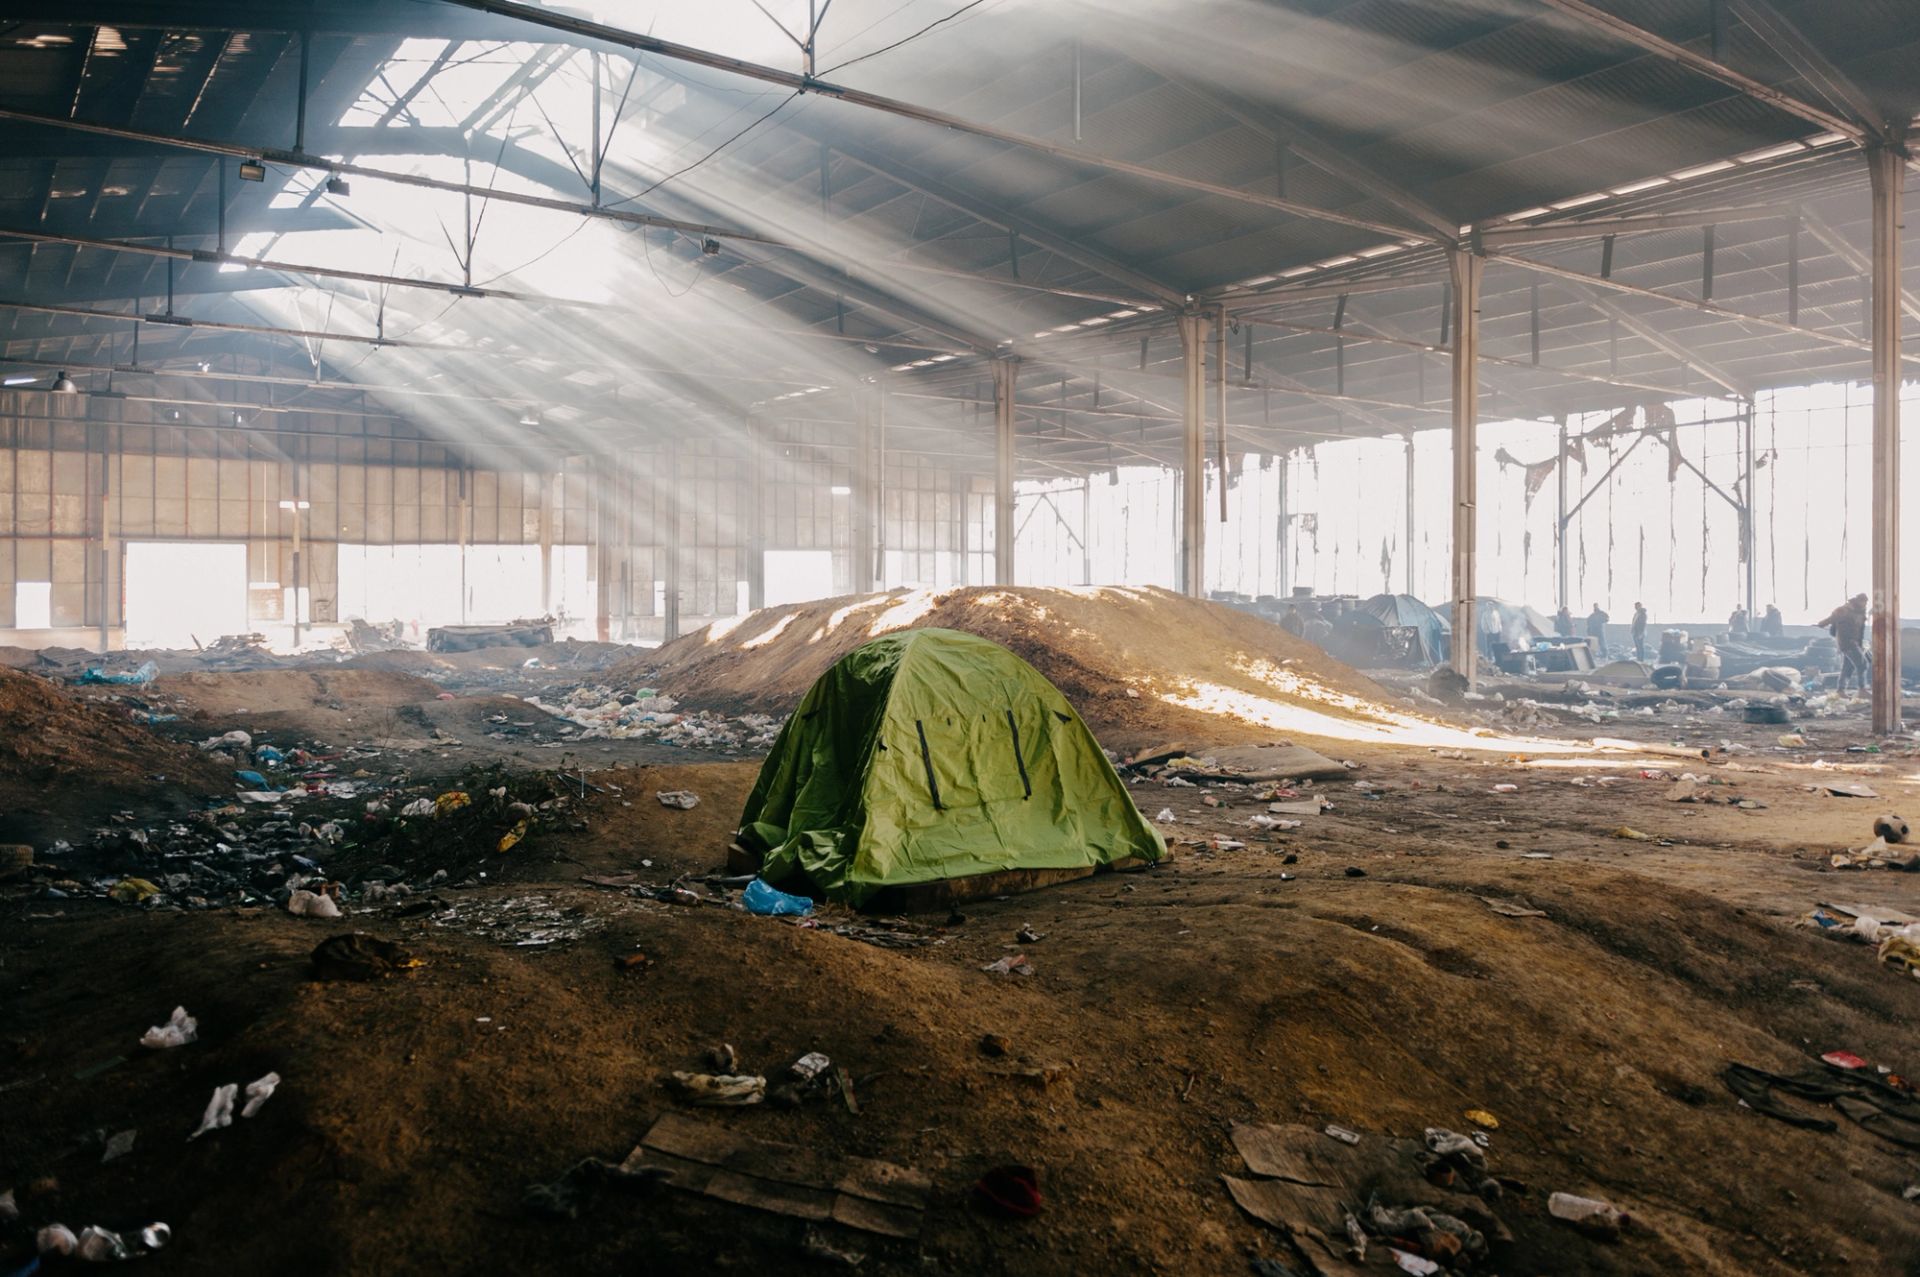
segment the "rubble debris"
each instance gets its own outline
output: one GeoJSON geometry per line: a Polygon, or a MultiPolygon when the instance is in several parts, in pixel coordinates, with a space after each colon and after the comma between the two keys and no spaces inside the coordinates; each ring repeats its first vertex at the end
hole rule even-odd
{"type": "Polygon", "coordinates": [[[657,1120],[619,1168],[623,1173],[671,1172],[664,1182],[675,1190],[698,1194],[760,1211],[811,1220],[827,1219],[841,1226],[878,1235],[911,1240],[920,1236],[931,1180],[911,1168],[874,1160],[830,1155],[810,1147],[754,1139],[672,1111],[657,1120]]]}

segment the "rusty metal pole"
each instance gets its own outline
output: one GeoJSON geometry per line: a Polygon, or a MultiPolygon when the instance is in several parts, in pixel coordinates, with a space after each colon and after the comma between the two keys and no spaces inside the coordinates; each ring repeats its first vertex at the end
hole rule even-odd
{"type": "Polygon", "coordinates": [[[1451,326],[1453,339],[1451,381],[1453,469],[1452,586],[1452,667],[1473,686],[1477,671],[1476,578],[1477,556],[1477,368],[1480,298],[1484,258],[1464,248],[1449,250],[1452,302],[1451,326]]]}
{"type": "Polygon", "coordinates": [[[996,585],[1014,585],[1015,563],[1014,546],[1015,406],[1018,360],[1014,358],[998,358],[993,361],[995,405],[994,578],[996,585]]]}
{"type": "Polygon", "coordinates": [[[1178,319],[1183,358],[1181,544],[1179,589],[1190,597],[1205,597],[1204,566],[1205,364],[1205,344],[1208,320],[1203,312],[1182,313],[1178,319]]]}
{"type": "Polygon", "coordinates": [[[1900,299],[1900,249],[1904,147],[1882,142],[1866,150],[1871,179],[1872,231],[1873,507],[1872,552],[1872,728],[1878,734],[1901,730],[1901,669],[1899,615],[1901,314],[1900,299]]]}

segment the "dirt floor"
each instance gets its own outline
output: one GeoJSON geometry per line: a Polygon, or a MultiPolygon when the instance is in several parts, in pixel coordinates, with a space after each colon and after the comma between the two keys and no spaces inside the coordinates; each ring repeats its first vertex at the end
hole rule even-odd
{"type": "MultiPolygon", "coordinates": [[[[1288,737],[1355,764],[1346,778],[1295,787],[1334,804],[1295,830],[1255,830],[1261,787],[1135,781],[1136,802],[1174,842],[1169,863],[888,923],[828,907],[803,922],[747,915],[718,874],[755,766],[636,740],[579,743],[654,751],[640,760],[525,746],[530,761],[452,746],[367,759],[365,786],[436,756],[473,802],[431,824],[367,816],[324,861],[347,884],[344,920],[292,917],[269,900],[201,908],[48,897],[44,874],[0,882],[0,1189],[15,1188],[23,1222],[0,1231],[0,1272],[29,1251],[27,1224],[172,1225],[174,1244],[147,1263],[178,1272],[834,1272],[819,1243],[866,1254],[861,1273],[1236,1273],[1258,1258],[1313,1272],[1281,1235],[1236,1208],[1220,1177],[1243,1174],[1233,1123],[1301,1123],[1410,1137],[1494,1115],[1485,1156],[1506,1189],[1484,1207],[1511,1235],[1477,1271],[1512,1274],[1885,1274],[1920,1272],[1920,1154],[1811,1104],[1836,1130],[1800,1129],[1741,1106],[1719,1077],[1731,1062],[1792,1074],[1841,1049],[1903,1074],[1920,1070],[1919,985],[1856,944],[1796,924],[1817,904],[1920,915],[1920,874],[1831,868],[1829,853],[1865,844],[1881,811],[1920,812],[1914,741],[1873,741],[1856,714],[1763,728],[1677,701],[1677,708],[1587,722],[1562,704],[1541,736],[1634,738],[1647,747],[1563,753],[1483,736],[1477,748],[1383,744],[1365,734],[1288,737]],[[677,1110],[729,1132],[915,1167],[932,1181],[922,1234],[908,1243],[664,1189],[606,1186],[558,1221],[526,1209],[522,1194],[590,1157],[620,1161],[660,1115],[677,1110]],[[742,1071],[777,1075],[805,1051],[822,1051],[851,1074],[859,1112],[832,1096],[793,1108],[681,1109],[660,1081],[722,1042],[736,1048],[742,1071]],[[315,981],[308,955],[323,938],[355,929],[404,944],[424,965],[371,983],[315,981]],[[987,1169],[1012,1162],[1037,1169],[1043,1213],[1021,1221],[983,1211],[970,1188],[987,1169]],[[214,1087],[275,1071],[284,1081],[257,1115],[188,1142],[214,1087]],[[1618,1241],[1595,1240],[1548,1217],[1555,1190],[1609,1200],[1636,1221],[1618,1241]],[[199,1041],[159,1052],[136,1044],[178,1004],[200,1019],[199,1041]],[[355,890],[375,856],[392,856],[416,891],[371,901],[355,890]],[[539,814],[523,843],[493,850],[523,798],[539,814]],[[980,969],[1019,952],[1036,968],[1026,979],[980,969]],[[102,1164],[106,1140],[137,1129],[133,1151],[102,1164]],[[1809,786],[1870,785],[1876,798],[1827,797],[1809,786]],[[662,806],[658,793],[696,792],[692,811],[662,806]]],[[[381,691],[331,681],[307,700],[177,689],[207,712],[194,734],[281,712],[294,736],[382,722],[381,691]]],[[[1271,737],[1250,724],[1181,718],[1136,731],[1183,730],[1189,753],[1271,737]]],[[[366,807],[353,801],[295,800],[278,825],[366,807]]],[[[387,807],[440,788],[408,773],[377,793],[387,807]]],[[[1494,702],[1460,720],[1469,731],[1509,716],[1494,702]]],[[[1083,647],[1069,655],[1091,670],[1121,668],[1083,647]]],[[[279,836],[230,817],[254,846],[279,836]]],[[[1363,1271],[1395,1272],[1378,1244],[1363,1271]]],[[[1334,670],[1343,691],[1377,686],[1334,670]]]]}

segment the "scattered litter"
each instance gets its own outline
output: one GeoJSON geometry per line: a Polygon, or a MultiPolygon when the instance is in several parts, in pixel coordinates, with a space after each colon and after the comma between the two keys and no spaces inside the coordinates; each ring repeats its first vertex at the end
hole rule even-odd
{"type": "Polygon", "coordinates": [[[1535,851],[1523,853],[1522,858],[1534,860],[1549,860],[1554,859],[1553,853],[1535,851]]]}
{"type": "Polygon", "coordinates": [[[1887,814],[1876,818],[1873,828],[1874,835],[1890,844],[1897,844],[1906,842],[1910,835],[1909,824],[1899,815],[1887,814]]]}
{"type": "Polygon", "coordinates": [[[1402,1271],[1418,1277],[1426,1277],[1441,1271],[1441,1266],[1438,1262],[1392,1247],[1388,1247],[1389,1254],[1393,1257],[1396,1264],[1402,1271]]]}
{"type": "Polygon", "coordinates": [[[1016,954],[1003,957],[980,968],[985,972],[998,975],[1029,976],[1036,974],[1036,970],[1024,954],[1016,954]]]}
{"type": "Polygon", "coordinates": [[[1503,898],[1487,896],[1478,897],[1497,914],[1509,917],[1543,917],[1548,916],[1545,911],[1533,907],[1523,900],[1516,898],[1503,898]]]}
{"type": "Polygon", "coordinates": [[[780,891],[756,877],[745,889],[742,898],[745,909],[754,914],[764,916],[807,916],[812,912],[814,905],[810,899],[780,891]]]}
{"type": "Polygon", "coordinates": [[[162,894],[161,888],[145,878],[129,877],[118,881],[108,892],[109,898],[119,903],[141,903],[162,894]]]}
{"type": "Polygon", "coordinates": [[[1324,1134],[1349,1145],[1359,1145],[1361,1138],[1360,1134],[1345,1127],[1330,1124],[1324,1128],[1324,1134]]]}
{"type": "Polygon", "coordinates": [[[1832,1051],[1824,1054],[1820,1057],[1822,1061],[1836,1067],[1850,1070],[1868,1067],[1868,1062],[1858,1055],[1844,1051],[1832,1051]]]}
{"type": "Polygon", "coordinates": [[[1272,802],[1267,805],[1267,814],[1283,816],[1308,816],[1320,814],[1333,806],[1326,799],[1316,798],[1300,801],[1272,802]]]}
{"type": "Polygon", "coordinates": [[[814,1221],[825,1219],[858,1231],[911,1240],[922,1234],[926,1201],[932,1189],[930,1178],[911,1168],[874,1160],[832,1155],[815,1146],[792,1145],[750,1138],[685,1114],[669,1112],[660,1117],[618,1169],[630,1176],[669,1172],[667,1186],[756,1210],[814,1221]]]}
{"type": "Polygon", "coordinates": [[[1501,783],[1493,786],[1491,792],[1498,793],[1513,793],[1518,792],[1519,786],[1513,783],[1501,783]]]}
{"type": "Polygon", "coordinates": [[[1023,944],[1030,944],[1037,943],[1044,939],[1044,935],[1036,930],[1031,924],[1023,924],[1016,934],[1016,941],[1023,944]]]}
{"type": "Polygon", "coordinates": [[[1870,798],[1879,798],[1877,791],[1862,783],[1825,782],[1807,786],[1811,791],[1837,797],[1870,798]]]}
{"type": "Polygon", "coordinates": [[[1632,1217],[1605,1201],[1562,1192],[1555,1192],[1549,1196],[1549,1212],[1553,1217],[1591,1235],[1611,1239],[1632,1227],[1632,1217]]]}
{"type": "Polygon", "coordinates": [[[282,1079],[277,1072],[269,1072],[260,1078],[248,1084],[244,1092],[246,1100],[240,1114],[242,1118],[253,1118],[273,1094],[282,1079]]]}
{"type": "Polygon", "coordinates": [[[663,806],[683,810],[689,810],[697,806],[700,801],[698,795],[691,791],[679,790],[677,791],[664,791],[657,793],[657,799],[663,806]]]}
{"type": "Polygon", "coordinates": [[[235,1099],[239,1090],[238,1084],[230,1083],[216,1087],[204,1113],[198,1128],[188,1137],[190,1141],[212,1130],[224,1128],[231,1125],[235,1099]]]}
{"type": "Polygon", "coordinates": [[[186,1012],[184,1007],[176,1006],[167,1023],[150,1027],[140,1040],[140,1045],[152,1049],[166,1049],[185,1045],[197,1039],[197,1020],[186,1012]]]}
{"type": "Polygon", "coordinates": [[[831,1067],[831,1059],[821,1052],[808,1052],[797,1059],[789,1067],[788,1072],[803,1081],[812,1082],[831,1067]]]}
{"type": "Polygon", "coordinates": [[[1616,839],[1639,841],[1651,841],[1650,835],[1627,826],[1621,826],[1612,831],[1610,836],[1616,839]]]}
{"type": "Polygon", "coordinates": [[[293,891],[287,902],[287,912],[293,915],[326,919],[339,919],[342,915],[340,909],[331,896],[303,889],[293,891]]]}
{"type": "Polygon", "coordinates": [[[708,1074],[676,1071],[669,1074],[666,1080],[669,1088],[683,1101],[699,1106],[722,1107],[737,1107],[758,1104],[765,1101],[767,1082],[763,1075],[708,1074]]]}
{"type": "Polygon", "coordinates": [[[1465,1111],[1464,1116],[1475,1125],[1486,1130],[1495,1130],[1499,1128],[1500,1123],[1494,1115],[1484,1109],[1473,1109],[1465,1111]]]}
{"type": "Polygon", "coordinates": [[[1154,822],[1164,824],[1177,823],[1177,819],[1172,809],[1163,807],[1160,811],[1154,818],[1154,822]]]}
{"type": "Polygon", "coordinates": [[[127,1155],[133,1150],[137,1136],[137,1129],[129,1129],[118,1132],[108,1139],[101,1160],[102,1164],[109,1163],[127,1155]]]}

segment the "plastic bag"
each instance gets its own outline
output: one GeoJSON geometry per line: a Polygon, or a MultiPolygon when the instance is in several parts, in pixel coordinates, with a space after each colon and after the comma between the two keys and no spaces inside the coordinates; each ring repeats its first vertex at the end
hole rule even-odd
{"type": "Polygon", "coordinates": [[[181,1006],[176,1006],[167,1024],[151,1026],[140,1040],[140,1045],[152,1049],[163,1049],[181,1046],[195,1041],[197,1037],[197,1021],[181,1006]]]}
{"type": "Polygon", "coordinates": [[[747,886],[743,895],[743,901],[749,912],[764,916],[806,916],[812,912],[813,902],[807,898],[786,893],[772,887],[757,877],[747,886]]]}

